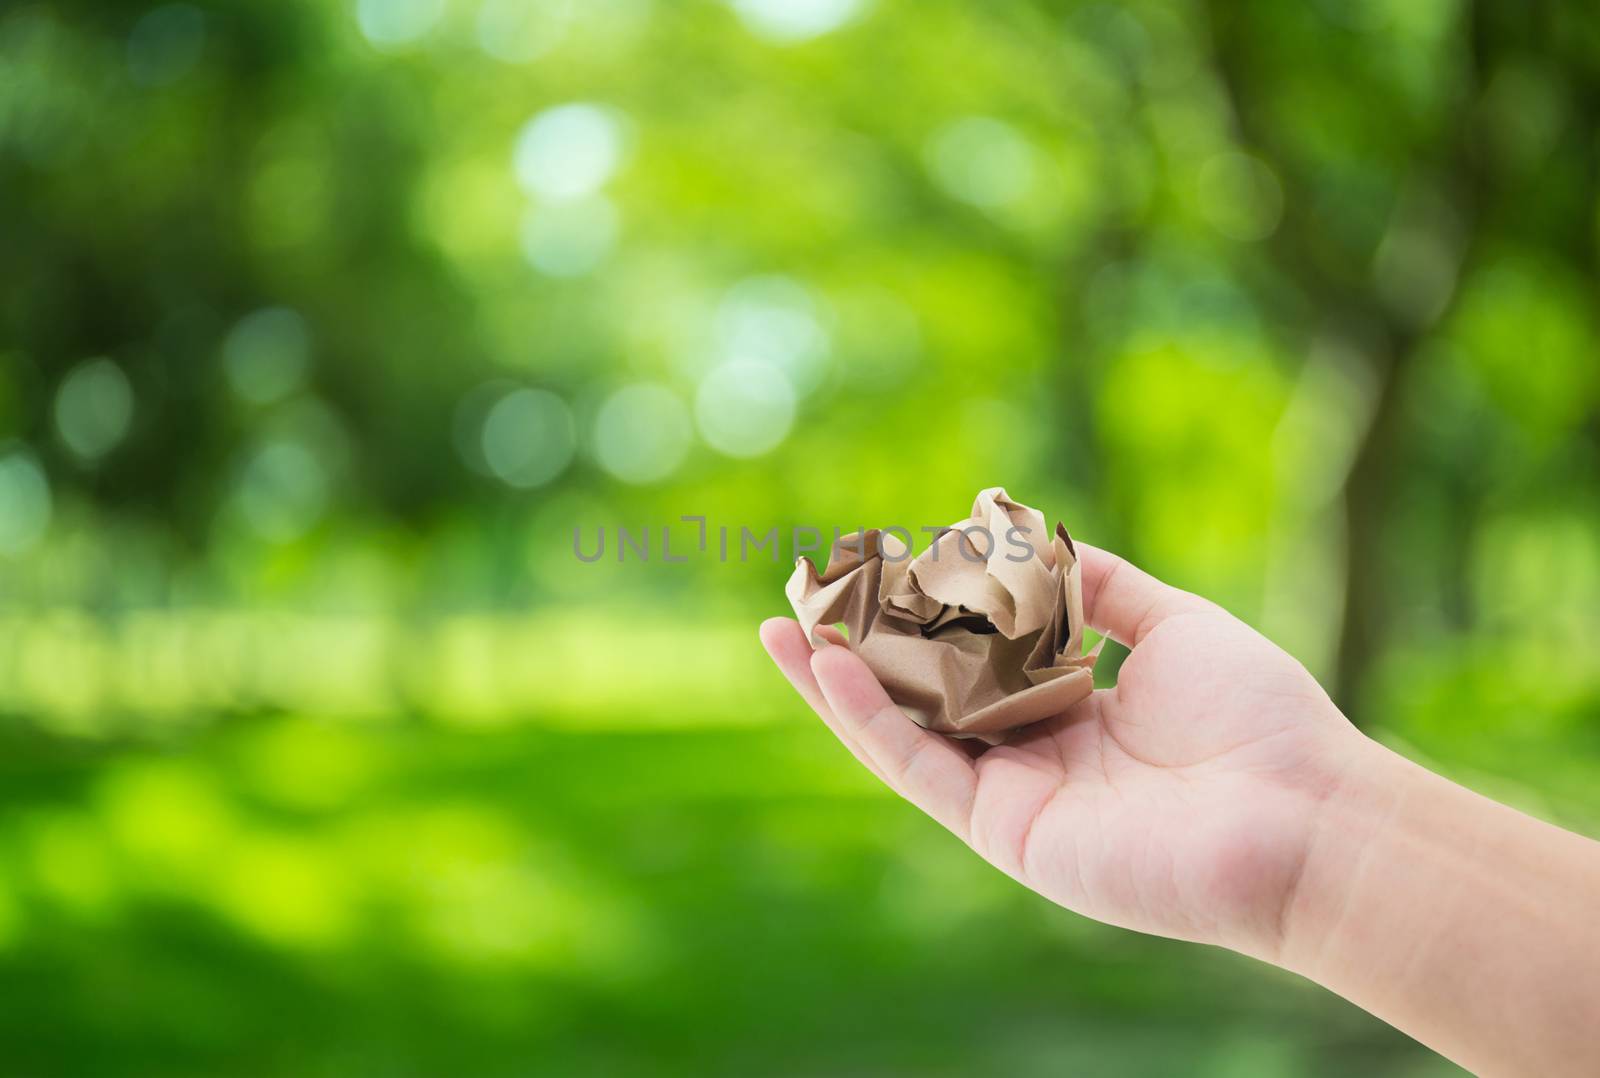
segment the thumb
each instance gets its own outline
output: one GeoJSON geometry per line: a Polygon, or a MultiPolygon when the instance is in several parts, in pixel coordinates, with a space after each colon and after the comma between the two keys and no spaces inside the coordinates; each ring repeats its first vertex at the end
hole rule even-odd
{"type": "Polygon", "coordinates": [[[1130,648],[1135,646],[1162,621],[1177,614],[1215,611],[1219,609],[1207,600],[1169,585],[1137,568],[1121,557],[1096,547],[1074,541],[1083,571],[1085,618],[1090,626],[1130,648]]]}

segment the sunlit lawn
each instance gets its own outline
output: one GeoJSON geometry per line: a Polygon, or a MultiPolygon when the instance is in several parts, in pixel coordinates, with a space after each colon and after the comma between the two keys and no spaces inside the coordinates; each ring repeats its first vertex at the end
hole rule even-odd
{"type": "Polygon", "coordinates": [[[4,758],[33,761],[3,775],[4,890],[0,892],[0,1027],[11,1073],[316,1074],[1068,1074],[1131,1074],[1440,1073],[1422,1051],[1312,987],[1233,955],[1102,929],[1056,909],[983,866],[957,842],[872,786],[822,730],[785,703],[762,725],[584,732],[582,715],[528,715],[493,729],[465,728],[422,715],[359,722],[300,715],[241,715],[201,727],[182,742],[79,743],[13,725],[4,758]]]}

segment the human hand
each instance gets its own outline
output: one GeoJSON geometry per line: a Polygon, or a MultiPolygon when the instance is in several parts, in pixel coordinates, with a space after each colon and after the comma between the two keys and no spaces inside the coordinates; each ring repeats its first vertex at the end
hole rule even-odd
{"type": "Polygon", "coordinates": [[[787,678],[854,754],[885,783],[959,836],[992,864],[1051,900],[1097,920],[1155,934],[1223,945],[1273,961],[1282,945],[1286,918],[1324,809],[1370,743],[1357,733],[1299,662],[1211,602],[1165,585],[1113,555],[1080,543],[1087,623],[1131,648],[1114,688],[1101,690],[1062,716],[1025,728],[997,748],[949,739],[916,726],[893,704],[865,663],[841,645],[813,650],[796,621],[775,617],[761,626],[762,642],[787,678]]]}

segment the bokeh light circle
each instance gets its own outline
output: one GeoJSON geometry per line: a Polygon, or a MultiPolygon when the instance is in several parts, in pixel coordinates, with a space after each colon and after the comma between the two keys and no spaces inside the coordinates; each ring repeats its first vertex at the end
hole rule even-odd
{"type": "Polygon", "coordinates": [[[513,157],[515,174],[520,185],[530,194],[552,200],[576,199],[595,193],[609,181],[621,164],[625,149],[622,127],[613,109],[592,103],[578,102],[555,106],[539,113],[526,123],[517,136],[513,157]]]}
{"type": "Polygon", "coordinates": [[[715,368],[700,382],[695,401],[695,418],[700,435],[711,447],[728,456],[746,458],[763,455],[782,442],[792,426],[795,414],[795,395],[790,383],[781,371],[766,363],[736,360],[715,368]]]}
{"type": "Polygon", "coordinates": [[[447,0],[357,0],[357,21],[364,36],[375,45],[382,46],[404,45],[416,41],[428,33],[443,16],[447,0]]]}
{"type": "Polygon", "coordinates": [[[558,205],[530,207],[524,218],[520,238],[525,259],[538,271],[549,276],[562,278],[582,276],[603,263],[615,246],[620,229],[619,218],[615,207],[602,196],[592,196],[558,205]]]}
{"type": "Polygon", "coordinates": [[[310,335],[303,318],[293,309],[270,306],[240,318],[224,341],[222,352],[224,372],[230,387],[239,397],[256,404],[270,403],[286,396],[301,384],[310,362],[310,335]]]}
{"type": "Polygon", "coordinates": [[[126,61],[129,75],[134,83],[144,86],[163,86],[179,80],[193,68],[202,55],[205,37],[205,17],[199,9],[187,3],[172,3],[153,8],[138,19],[130,30],[126,45],[126,61]]]}
{"type": "Polygon", "coordinates": [[[98,358],[81,364],[68,373],[58,389],[54,404],[54,419],[59,437],[69,450],[83,460],[96,460],[117,446],[125,437],[130,427],[134,408],[134,399],[128,380],[118,365],[108,358],[98,358]]]}
{"type": "Polygon", "coordinates": [[[713,329],[718,357],[723,360],[754,360],[771,364],[784,371],[793,389],[803,396],[816,389],[825,375],[833,341],[817,299],[801,282],[785,276],[769,275],[745,278],[728,289],[716,309],[713,329]]]}
{"type": "Polygon", "coordinates": [[[1037,151],[1023,134],[1006,122],[987,116],[971,116],[954,121],[935,133],[927,147],[926,160],[934,180],[951,196],[987,210],[999,209],[1020,203],[1033,189],[1038,168],[1037,151]]]}
{"type": "Polygon", "coordinates": [[[308,446],[294,439],[284,438],[266,442],[247,462],[235,497],[237,506],[246,523],[261,537],[271,542],[286,543],[301,537],[315,525],[326,508],[330,487],[330,478],[318,455],[308,446]]]}
{"type": "Polygon", "coordinates": [[[625,482],[645,485],[666,478],[680,466],[688,451],[693,435],[688,411],[677,395],[662,385],[644,382],[623,387],[610,395],[599,409],[594,426],[594,455],[604,471],[625,482]]]}
{"type": "Polygon", "coordinates": [[[49,480],[33,454],[18,444],[0,447],[0,555],[15,555],[28,551],[44,534],[51,520],[52,502],[49,480]]]}
{"type": "Polygon", "coordinates": [[[1196,196],[1201,214],[1212,227],[1228,238],[1245,242],[1259,241],[1275,233],[1282,215],[1284,195],[1281,185],[1273,171],[1263,162],[1248,154],[1230,151],[1213,156],[1202,165],[1197,176],[1196,196]]]}
{"type": "Polygon", "coordinates": [[[489,472],[513,487],[532,488],[547,483],[562,473],[571,462],[576,446],[576,430],[571,410],[562,398],[545,390],[524,388],[512,391],[499,399],[485,415],[480,436],[480,450],[483,462],[489,472]]]}
{"type": "Polygon", "coordinates": [[[835,30],[857,17],[864,7],[862,0],[732,0],[732,7],[748,28],[758,36],[777,43],[789,43],[807,40],[835,30]]]}
{"type": "Polygon", "coordinates": [[[484,0],[478,12],[476,34],[480,49],[486,54],[505,63],[518,64],[531,62],[555,49],[566,37],[574,12],[574,0],[542,0],[536,4],[529,0],[484,0]]]}

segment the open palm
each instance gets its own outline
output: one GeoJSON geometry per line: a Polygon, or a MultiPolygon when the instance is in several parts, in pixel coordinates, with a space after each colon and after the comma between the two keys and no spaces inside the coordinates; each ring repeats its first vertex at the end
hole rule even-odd
{"type": "Polygon", "coordinates": [[[998,868],[1061,905],[1102,921],[1161,935],[1222,944],[1267,958],[1273,955],[1307,850],[1315,837],[1320,806],[1341,781],[1355,731],[1299,663],[1221,608],[1158,581],[1111,554],[1080,544],[1088,623],[1131,648],[1114,688],[1098,691],[1068,713],[1027,728],[996,748],[955,741],[916,726],[895,707],[865,664],[843,646],[813,650],[795,621],[774,618],[762,626],[762,639],[784,674],[856,756],[887,784],[942,823],[998,868]]]}

